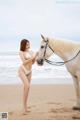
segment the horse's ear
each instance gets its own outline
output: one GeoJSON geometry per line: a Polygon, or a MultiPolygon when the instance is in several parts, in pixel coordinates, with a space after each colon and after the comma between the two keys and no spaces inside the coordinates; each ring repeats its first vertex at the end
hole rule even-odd
{"type": "Polygon", "coordinates": [[[45,39],[45,38],[41,33],[41,37],[44,41],[45,39]]]}

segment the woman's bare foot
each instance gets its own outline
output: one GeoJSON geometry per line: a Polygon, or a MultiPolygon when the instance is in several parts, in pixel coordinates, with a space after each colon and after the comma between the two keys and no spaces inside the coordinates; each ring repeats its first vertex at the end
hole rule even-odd
{"type": "Polygon", "coordinates": [[[26,114],[30,112],[31,111],[27,109],[27,108],[23,110],[23,115],[28,115],[26,114]]]}
{"type": "Polygon", "coordinates": [[[26,115],[27,115],[27,112],[25,111],[21,114],[26,115]]]}

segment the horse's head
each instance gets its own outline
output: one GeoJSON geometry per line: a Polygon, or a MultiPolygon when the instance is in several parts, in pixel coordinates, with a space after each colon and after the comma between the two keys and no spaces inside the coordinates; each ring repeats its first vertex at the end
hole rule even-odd
{"type": "Polygon", "coordinates": [[[43,65],[45,60],[46,59],[47,59],[51,56],[53,52],[50,47],[51,45],[50,44],[50,40],[42,35],[41,36],[42,40],[41,41],[40,48],[38,52],[40,52],[38,54],[37,61],[38,65],[43,65]]]}

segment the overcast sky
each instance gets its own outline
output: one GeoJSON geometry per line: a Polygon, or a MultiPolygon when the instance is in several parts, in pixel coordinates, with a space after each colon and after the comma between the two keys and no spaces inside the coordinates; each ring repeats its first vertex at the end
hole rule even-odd
{"type": "Polygon", "coordinates": [[[0,44],[0,50],[2,51],[4,47],[12,51],[17,50],[19,43],[19,42],[22,38],[26,38],[31,40],[31,41],[35,46],[35,43],[38,44],[38,40],[40,39],[40,33],[42,33],[46,35],[47,36],[54,37],[58,37],[75,40],[76,41],[80,39],[80,4],[79,0],[0,0],[0,44]]]}

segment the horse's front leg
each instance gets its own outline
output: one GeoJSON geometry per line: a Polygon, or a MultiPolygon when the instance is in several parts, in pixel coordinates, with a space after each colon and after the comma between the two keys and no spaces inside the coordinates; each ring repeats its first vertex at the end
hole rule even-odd
{"type": "Polygon", "coordinates": [[[76,106],[73,107],[74,110],[80,110],[80,81],[78,76],[71,76],[73,77],[74,85],[76,92],[77,102],[76,106]]]}

